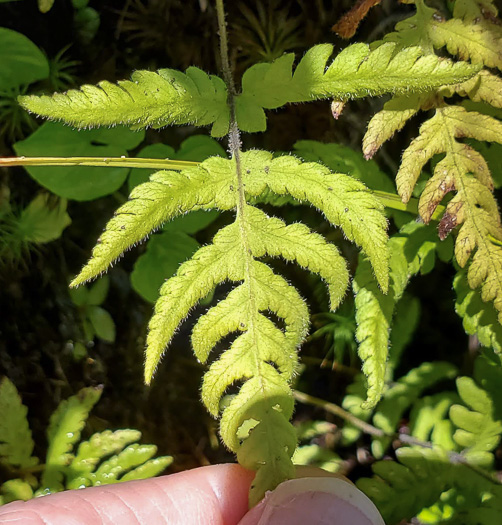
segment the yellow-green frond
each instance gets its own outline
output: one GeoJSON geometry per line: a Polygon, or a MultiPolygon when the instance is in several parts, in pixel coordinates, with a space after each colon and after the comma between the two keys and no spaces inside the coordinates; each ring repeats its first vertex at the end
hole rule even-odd
{"type": "Polygon", "coordinates": [[[326,70],[326,65],[334,47],[325,43],[309,49],[292,74],[294,55],[290,54],[283,56],[271,63],[264,63],[253,66],[243,74],[242,92],[235,100],[237,121],[240,129],[247,132],[265,131],[266,127],[265,109],[277,108],[288,103],[303,102],[317,99],[332,98],[339,100],[344,100],[388,93],[400,94],[426,91],[447,84],[459,83],[468,79],[478,71],[480,67],[460,62],[455,63],[432,55],[424,55],[424,51],[419,47],[401,49],[394,43],[388,42],[373,50],[367,44],[355,44],[348,47],[338,54],[326,70]]]}
{"type": "Polygon", "coordinates": [[[221,190],[232,185],[234,178],[229,160],[218,157],[213,157],[197,167],[187,169],[181,172],[161,171],[152,175],[149,182],[136,186],[133,190],[128,201],[117,210],[114,216],[108,223],[92,253],[91,259],[72,282],[70,286],[76,286],[106,271],[110,265],[128,249],[143,239],[158,228],[165,222],[181,214],[200,209],[232,209],[235,205],[235,194],[221,190]]]}
{"type": "Polygon", "coordinates": [[[255,257],[260,257],[266,254],[273,256],[279,256],[287,260],[295,261],[302,267],[320,275],[325,281],[329,290],[332,310],[336,309],[344,296],[348,285],[349,277],[345,262],[335,246],[326,242],[322,236],[314,233],[305,225],[298,223],[287,226],[282,220],[268,216],[257,208],[248,207],[246,211],[249,231],[250,249],[255,257]]]}
{"type": "Polygon", "coordinates": [[[136,129],[152,126],[156,128],[176,124],[189,124],[202,126],[213,124],[212,132],[213,136],[222,136],[227,133],[229,124],[229,110],[227,104],[227,88],[220,78],[208,75],[199,69],[191,66],[184,74],[175,70],[163,69],[156,73],[147,71],[137,71],[132,76],[132,81],[120,81],[116,84],[104,81],[95,86],[85,85],[78,90],[70,90],[64,93],[57,93],[51,96],[24,96],[19,99],[22,106],[29,111],[52,120],[64,121],[78,128],[108,125],[126,124],[136,129]]]}
{"type": "Polygon", "coordinates": [[[165,349],[180,323],[188,314],[190,310],[218,284],[227,279],[236,281],[242,279],[244,275],[242,251],[236,235],[235,223],[219,231],[216,236],[213,244],[199,249],[191,259],[181,265],[176,275],[165,283],[160,290],[160,296],[156,303],[154,314],[149,324],[145,364],[145,382],[150,383],[156,368],[165,349]]]}
{"type": "Polygon", "coordinates": [[[387,224],[382,205],[366,188],[362,183],[344,174],[333,174],[325,167],[317,163],[304,163],[291,156],[284,156],[273,159],[269,152],[251,151],[242,154],[242,163],[246,184],[246,192],[253,197],[259,195],[267,188],[279,195],[289,195],[302,202],[308,202],[324,214],[330,223],[341,227],[346,237],[358,244],[368,256],[381,287],[385,291],[388,285],[387,224]]]}

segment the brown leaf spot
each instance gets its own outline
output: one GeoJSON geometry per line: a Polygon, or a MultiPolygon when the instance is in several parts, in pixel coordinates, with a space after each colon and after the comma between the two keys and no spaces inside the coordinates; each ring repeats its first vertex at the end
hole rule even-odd
{"type": "Polygon", "coordinates": [[[440,240],[445,240],[449,233],[456,227],[457,223],[457,216],[449,213],[446,211],[438,225],[438,232],[440,240]]]}
{"type": "Polygon", "coordinates": [[[369,11],[373,7],[381,2],[381,0],[357,0],[356,4],[332,27],[332,31],[336,32],[341,38],[351,38],[355,33],[359,24],[369,11]]]}

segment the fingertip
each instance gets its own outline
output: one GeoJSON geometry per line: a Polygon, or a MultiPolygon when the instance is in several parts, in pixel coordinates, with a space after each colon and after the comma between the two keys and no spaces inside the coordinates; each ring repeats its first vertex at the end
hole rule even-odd
{"type": "Polygon", "coordinates": [[[14,502],[0,508],[0,522],[16,524],[32,523],[34,525],[61,525],[99,523],[106,524],[136,525],[140,523],[148,523],[176,525],[184,525],[195,523],[202,525],[236,525],[248,510],[248,492],[254,474],[237,465],[225,464],[199,468],[177,474],[139,481],[128,482],[80,490],[69,491],[34,499],[27,502],[14,502]]]}
{"type": "Polygon", "coordinates": [[[349,523],[353,525],[386,525],[372,501],[351,483],[340,478],[330,476],[294,479],[284,482],[271,492],[239,522],[239,525],[300,525],[307,523],[311,525],[345,525],[349,523]]]}

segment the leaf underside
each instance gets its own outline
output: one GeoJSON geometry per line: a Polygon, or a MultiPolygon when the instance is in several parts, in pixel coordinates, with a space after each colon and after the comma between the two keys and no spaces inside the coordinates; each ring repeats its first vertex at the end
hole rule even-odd
{"type": "MultiPolygon", "coordinates": [[[[195,354],[201,362],[206,362],[214,346],[231,333],[234,337],[228,348],[209,368],[204,377],[202,388],[202,399],[212,415],[221,417],[221,437],[246,467],[259,470],[250,497],[253,504],[279,482],[294,475],[291,459],[296,443],[290,420],[293,408],[290,383],[297,369],[297,351],[307,332],[309,321],[307,306],[294,287],[259,259],[263,257],[281,257],[319,275],[327,285],[332,309],[336,309],[347,289],[349,277],[345,262],[337,248],[302,224],[285,224],[282,220],[269,216],[257,207],[245,204],[236,215],[236,221],[218,231],[211,244],[201,248],[162,286],[149,327],[145,368],[145,381],[150,382],[161,357],[179,325],[199,302],[219,284],[228,281],[236,284],[226,297],[201,316],[193,329],[192,342],[195,354]],[[222,411],[219,402],[232,384],[243,384],[222,411]],[[284,329],[280,329],[268,316],[269,311],[283,321],[284,329]]],[[[246,200],[251,201],[266,192],[289,197],[315,206],[333,226],[340,227],[346,237],[359,245],[369,259],[380,286],[386,291],[388,285],[386,220],[381,205],[362,183],[343,174],[334,174],[318,163],[304,163],[292,156],[273,158],[271,154],[263,151],[243,152],[240,160],[246,200]]],[[[150,181],[134,188],[129,201],[120,208],[107,226],[89,262],[71,285],[77,285],[102,273],[128,248],[141,240],[164,222],[189,211],[203,209],[238,210],[236,161],[213,157],[190,169],[179,172],[160,172],[152,175],[150,181]]]]}

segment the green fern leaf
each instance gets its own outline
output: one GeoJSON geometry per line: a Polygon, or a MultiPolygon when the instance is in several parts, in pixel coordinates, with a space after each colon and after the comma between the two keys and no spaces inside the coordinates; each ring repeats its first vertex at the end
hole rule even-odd
{"type": "Polygon", "coordinates": [[[388,294],[383,294],[373,277],[368,263],[361,256],[353,283],[355,298],[357,330],[356,337],[359,343],[358,353],[363,363],[363,371],[368,379],[367,401],[363,405],[363,409],[373,408],[379,400],[384,390],[386,380],[389,376],[386,363],[391,332],[391,322],[397,303],[401,298],[411,276],[419,272],[426,273],[434,267],[435,252],[440,252],[435,231],[414,221],[405,225],[398,234],[393,236],[388,243],[390,258],[389,262],[390,288],[388,294]]]}
{"type": "Polygon", "coordinates": [[[454,450],[458,448],[453,439],[454,427],[452,423],[448,418],[448,413],[451,406],[455,403],[459,403],[459,398],[457,394],[453,392],[442,392],[431,396],[427,396],[420,399],[414,404],[410,416],[409,426],[412,436],[424,442],[430,442],[446,450],[454,450]]]}
{"type": "Polygon", "coordinates": [[[455,309],[458,315],[462,318],[464,330],[470,335],[475,335],[483,346],[492,348],[500,356],[502,356],[502,326],[497,318],[497,312],[491,303],[484,303],[481,298],[479,291],[470,289],[467,279],[467,275],[465,270],[461,270],[456,275],[453,282],[453,287],[457,295],[455,305],[455,309]]]}
{"type": "Polygon", "coordinates": [[[475,253],[468,274],[469,283],[472,288],[481,287],[483,301],[493,300],[502,321],[502,246],[491,241],[490,237],[502,242],[502,229],[497,204],[492,194],[493,182],[488,168],[482,156],[466,144],[457,142],[456,138],[465,136],[482,140],[502,142],[502,123],[491,117],[468,111],[458,106],[445,106],[437,109],[434,117],[422,125],[419,135],[403,154],[403,160],[397,176],[398,191],[404,201],[408,202],[423,165],[435,154],[446,153],[445,157],[436,165],[433,176],[424,187],[419,204],[419,212],[425,222],[429,221],[437,206],[448,192],[456,190],[457,194],[448,204],[444,215],[439,224],[439,236],[444,239],[456,225],[461,225],[455,246],[455,256],[461,267],[465,266],[469,258],[475,253]]]}
{"type": "Polygon", "coordinates": [[[95,472],[88,474],[88,476],[94,486],[108,484],[136,479],[144,479],[150,471],[155,472],[154,476],[165,469],[173,459],[169,457],[156,458],[157,461],[151,459],[157,451],[157,447],[153,445],[142,445],[136,443],[128,446],[118,454],[103,462],[95,472]]]}
{"type": "Polygon", "coordinates": [[[383,207],[362,183],[344,174],[333,174],[326,168],[316,163],[303,163],[292,156],[284,156],[273,159],[270,153],[259,151],[249,151],[242,155],[242,167],[246,181],[246,193],[252,196],[260,196],[267,188],[279,195],[288,195],[301,202],[311,204],[325,215],[326,219],[333,225],[341,227],[346,237],[360,246],[369,259],[382,290],[386,293],[388,286],[388,259],[382,255],[387,252],[386,246],[387,238],[385,232],[387,224],[382,212],[383,207]]]}
{"type": "Polygon", "coordinates": [[[445,454],[435,449],[421,449],[415,447],[411,448],[401,448],[395,451],[400,463],[389,461],[379,461],[372,466],[375,475],[372,479],[362,478],[357,482],[357,486],[376,504],[386,523],[390,525],[396,524],[402,520],[408,521],[411,517],[416,516],[423,508],[431,505],[437,500],[448,485],[451,467],[445,454]]]}
{"type": "Polygon", "coordinates": [[[213,244],[199,249],[190,260],[181,265],[176,275],[167,281],[160,290],[160,297],[156,302],[154,314],[149,325],[149,333],[147,339],[147,355],[145,363],[145,377],[147,384],[151,381],[158,363],[164,351],[181,321],[187,316],[190,310],[218,284],[228,279],[236,281],[244,279],[244,256],[238,240],[238,232],[235,223],[220,230],[213,240],[213,244]]]}
{"type": "Polygon", "coordinates": [[[441,449],[411,448],[401,448],[396,452],[399,462],[389,461],[379,461],[373,465],[374,477],[370,479],[362,478],[356,484],[374,501],[388,525],[392,525],[410,521],[412,517],[416,517],[418,522],[431,524],[450,523],[456,525],[477,525],[481,523],[488,525],[496,525],[502,516],[501,496],[502,492],[501,487],[463,465],[450,462],[448,457],[441,449]]]}
{"type": "Polygon", "coordinates": [[[147,461],[126,473],[120,478],[121,482],[145,479],[154,477],[160,474],[168,467],[172,464],[173,460],[172,456],[162,456],[160,457],[154,458],[147,461]]]}
{"type": "MultiPolygon", "coordinates": [[[[284,320],[285,326],[285,340],[295,348],[306,337],[308,313],[307,307],[295,288],[291,287],[284,278],[273,273],[271,269],[263,263],[255,262],[254,266],[255,298],[256,306],[259,311],[270,310],[284,320]]],[[[226,299],[222,300],[199,319],[193,330],[192,337],[192,343],[195,355],[204,364],[207,360],[210,352],[217,342],[230,333],[245,329],[247,325],[242,321],[250,317],[249,302],[246,286],[240,285],[229,293],[226,299]]],[[[213,412],[217,415],[217,409],[213,412]]]]}
{"type": "Polygon", "coordinates": [[[100,82],[98,86],[84,85],[78,90],[70,90],[65,93],[57,93],[51,96],[24,96],[19,98],[20,104],[29,111],[52,120],[64,121],[76,127],[87,127],[124,124],[140,129],[152,126],[156,128],[174,124],[189,124],[201,126],[212,124],[212,136],[222,137],[228,132],[229,120],[229,110],[227,104],[227,90],[223,81],[215,76],[209,76],[198,68],[190,67],[185,74],[174,70],[163,69],[155,73],[147,71],[137,71],[132,76],[132,81],[119,81],[116,85],[106,81],[100,82]]]}
{"type": "Polygon", "coordinates": [[[332,311],[338,307],[344,295],[348,285],[349,277],[345,262],[334,245],[327,243],[323,237],[310,231],[306,226],[297,223],[288,226],[280,219],[269,217],[258,208],[248,207],[246,219],[249,225],[249,246],[254,257],[261,257],[265,255],[281,257],[288,261],[294,261],[302,267],[320,275],[327,284],[330,298],[330,307],[332,311]]]}
{"type": "Polygon", "coordinates": [[[91,259],[78,276],[72,281],[71,286],[77,286],[103,272],[126,250],[143,239],[165,222],[189,211],[217,207],[223,210],[235,207],[235,196],[226,190],[235,180],[227,160],[215,156],[195,168],[187,169],[180,173],[163,171],[153,174],[148,182],[135,187],[130,196],[130,200],[117,210],[113,219],[111,219],[93,251],[91,259]]]}
{"type": "Polygon", "coordinates": [[[11,479],[3,483],[0,487],[0,506],[9,503],[13,501],[27,501],[33,497],[33,488],[28,482],[18,478],[16,479],[11,479]]]}
{"type": "Polygon", "coordinates": [[[5,376],[0,383],[0,464],[13,468],[27,468],[32,467],[38,463],[38,459],[32,456],[34,446],[27,418],[27,407],[23,405],[15,385],[5,376]]]}
{"type": "Polygon", "coordinates": [[[458,428],[453,437],[456,442],[464,449],[463,454],[468,461],[488,468],[493,462],[493,456],[491,452],[498,446],[502,432],[502,419],[498,419],[494,411],[493,401],[488,393],[477,385],[471,377],[462,377],[457,379],[457,386],[459,394],[462,400],[469,408],[461,405],[453,405],[450,410],[450,419],[458,428]]]}
{"type": "Polygon", "coordinates": [[[102,387],[90,387],[80,390],[78,394],[69,398],[61,403],[51,417],[47,433],[49,444],[46,459],[46,466],[41,479],[41,487],[37,492],[38,496],[50,492],[63,490],[63,476],[73,458],[71,451],[79,439],[89,413],[92,408],[101,396],[102,387]]]}
{"type": "Polygon", "coordinates": [[[236,97],[236,117],[240,129],[247,132],[265,131],[266,127],[265,109],[279,108],[287,103],[304,102],[317,99],[332,98],[343,100],[387,93],[407,93],[411,91],[425,91],[446,84],[461,82],[471,77],[479,69],[474,66],[442,60],[433,55],[423,56],[423,52],[417,47],[399,51],[394,43],[386,43],[371,52],[367,44],[355,44],[344,49],[326,69],[326,64],[334,48],[327,43],[313,47],[304,56],[292,75],[293,54],[286,55],[269,64],[258,64],[250,68],[244,73],[242,83],[242,93],[236,97]]]}
{"type": "MultiPolygon", "coordinates": [[[[358,266],[353,283],[353,288],[355,295],[356,317],[357,326],[356,335],[359,344],[358,353],[363,363],[362,369],[367,378],[368,384],[367,399],[363,404],[362,409],[371,409],[378,403],[384,391],[386,374],[386,363],[388,354],[389,332],[395,305],[398,299],[392,285],[389,294],[384,295],[378,287],[372,275],[370,267],[367,261],[360,257],[358,266]]],[[[397,272],[407,278],[407,266],[405,258],[399,259],[391,254],[391,268],[399,265],[392,265],[392,260],[401,263],[397,272]]]]}
{"type": "MultiPolygon", "coordinates": [[[[223,300],[201,317],[193,330],[192,339],[195,353],[202,362],[206,361],[214,345],[228,334],[236,334],[230,348],[211,364],[203,379],[202,398],[210,413],[216,417],[221,414],[220,430],[223,441],[245,466],[258,470],[249,500],[254,503],[281,481],[295,475],[291,459],[296,443],[296,435],[290,422],[293,406],[290,384],[297,367],[297,349],[305,336],[308,324],[308,311],[297,291],[257,258],[265,256],[282,257],[320,275],[327,285],[333,310],[340,303],[348,284],[347,266],[336,248],[301,224],[289,225],[246,203],[237,204],[234,191],[228,199],[215,205],[221,209],[237,208],[236,221],[219,231],[211,244],[198,250],[191,259],[180,266],[177,274],[162,286],[149,329],[144,376],[149,383],[162,355],[178,326],[192,308],[218,284],[227,280],[240,283],[223,300]],[[243,384],[227,406],[220,410],[221,398],[231,385],[243,384]],[[284,321],[285,329],[281,329],[265,315],[268,310],[284,321]]],[[[266,190],[312,204],[322,212],[333,225],[340,226],[347,237],[359,243],[368,255],[382,288],[387,286],[386,222],[381,206],[361,183],[341,174],[333,174],[326,168],[316,163],[303,163],[292,157],[274,158],[267,152],[251,151],[241,155],[240,164],[246,200],[261,196],[266,190]]],[[[226,175],[225,192],[238,186],[235,160],[218,159],[218,166],[226,162],[225,173],[233,172],[233,179],[226,175]]]]}
{"type": "MultiPolygon", "coordinates": [[[[399,420],[405,412],[419,397],[423,391],[442,380],[455,378],[457,371],[456,367],[449,363],[445,362],[438,362],[430,363],[426,362],[416,368],[411,370],[407,375],[400,378],[385,394],[384,400],[379,404],[378,409],[373,417],[373,422],[376,427],[380,428],[387,433],[391,433],[396,430],[399,420]]],[[[388,437],[374,438],[372,445],[372,450],[375,457],[381,458],[392,440],[388,437]]]]}
{"type": "Polygon", "coordinates": [[[69,466],[66,485],[66,489],[76,489],[85,486],[91,486],[91,481],[88,476],[95,468],[102,459],[110,455],[120,452],[125,446],[137,441],[141,438],[141,432],[127,429],[114,431],[107,430],[103,432],[94,434],[88,441],[80,443],[77,453],[69,466]]]}

